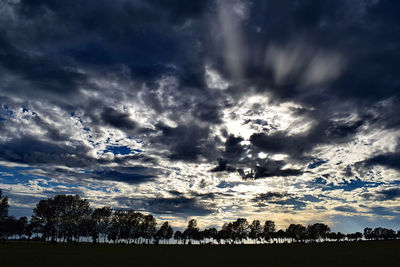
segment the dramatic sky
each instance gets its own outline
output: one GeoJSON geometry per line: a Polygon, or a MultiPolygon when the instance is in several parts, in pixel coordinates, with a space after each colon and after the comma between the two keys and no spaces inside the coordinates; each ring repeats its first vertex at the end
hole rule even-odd
{"type": "Polygon", "coordinates": [[[286,0],[267,1],[89,0],[1,0],[0,9],[0,187],[10,199],[10,215],[29,215],[38,200],[60,194],[77,194],[90,200],[94,208],[104,205],[150,212],[160,220],[168,220],[179,228],[195,217],[201,226],[220,226],[239,217],[275,221],[279,229],[293,223],[327,222],[332,229],[348,232],[376,226],[400,228],[400,2],[393,0],[286,0]]]}

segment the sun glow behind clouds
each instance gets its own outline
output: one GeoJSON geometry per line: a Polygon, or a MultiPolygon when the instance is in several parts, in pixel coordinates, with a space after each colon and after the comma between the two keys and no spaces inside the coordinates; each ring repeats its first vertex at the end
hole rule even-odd
{"type": "Polygon", "coordinates": [[[312,121],[307,120],[307,118],[294,115],[293,109],[299,108],[300,106],[290,102],[279,104],[272,103],[267,95],[254,95],[240,101],[237,105],[224,110],[224,125],[229,133],[239,136],[242,136],[246,141],[255,132],[265,132],[272,133],[276,131],[287,131],[288,134],[298,134],[307,131],[312,125],[312,121]]]}

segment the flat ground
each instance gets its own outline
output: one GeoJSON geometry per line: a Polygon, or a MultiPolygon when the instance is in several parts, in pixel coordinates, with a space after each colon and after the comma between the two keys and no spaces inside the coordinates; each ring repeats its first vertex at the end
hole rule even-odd
{"type": "Polygon", "coordinates": [[[329,243],[299,244],[249,245],[193,245],[189,246],[177,245],[148,245],[144,246],[132,245],[97,245],[87,244],[73,245],[7,242],[9,243],[0,243],[0,267],[17,266],[137,266],[203,266],[207,267],[214,266],[400,266],[400,240],[393,241],[372,241],[329,243]]]}

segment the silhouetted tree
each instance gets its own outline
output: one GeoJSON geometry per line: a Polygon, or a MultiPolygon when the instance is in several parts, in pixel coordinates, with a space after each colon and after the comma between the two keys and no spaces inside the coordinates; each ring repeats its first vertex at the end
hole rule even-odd
{"type": "Polygon", "coordinates": [[[232,234],[232,236],[234,241],[244,242],[242,241],[245,239],[247,239],[249,230],[249,225],[246,218],[239,218],[234,222],[232,224],[232,228],[231,228],[233,236],[232,234]]]}
{"type": "Polygon", "coordinates": [[[217,229],[213,227],[214,228],[209,228],[208,231],[208,237],[211,238],[211,239],[214,244],[214,241],[218,233],[217,229]]]}
{"type": "Polygon", "coordinates": [[[382,240],[395,239],[396,237],[396,233],[394,230],[380,227],[376,228],[372,231],[372,237],[375,239],[382,240]]]}
{"type": "Polygon", "coordinates": [[[331,240],[335,240],[336,242],[337,238],[337,233],[335,232],[331,232],[328,234],[328,238],[331,240]]]}
{"type": "Polygon", "coordinates": [[[320,223],[316,223],[312,225],[309,225],[307,228],[307,236],[310,240],[315,241],[320,241],[318,240],[323,239],[325,240],[327,238],[330,231],[330,229],[328,226],[328,225],[320,223]]]}
{"type": "Polygon", "coordinates": [[[201,232],[202,238],[206,239],[206,242],[211,240],[212,243],[216,237],[216,236],[218,232],[216,228],[207,228],[209,229],[205,229],[201,232]]]}
{"type": "Polygon", "coordinates": [[[25,217],[20,217],[20,218],[15,220],[13,228],[14,228],[14,234],[19,236],[19,239],[22,239],[22,237],[25,233],[25,229],[28,224],[28,218],[24,216],[25,217]]]}
{"type": "Polygon", "coordinates": [[[104,237],[103,242],[105,241],[105,237],[107,234],[108,229],[107,229],[110,223],[111,219],[112,211],[111,207],[106,206],[108,207],[104,207],[95,209],[91,215],[91,227],[90,231],[93,242],[96,243],[101,234],[104,237]]]}
{"type": "Polygon", "coordinates": [[[263,238],[267,241],[274,237],[275,233],[275,223],[272,221],[269,220],[265,222],[263,229],[263,234],[262,232],[263,238]]]}
{"type": "Polygon", "coordinates": [[[286,238],[287,236],[286,232],[281,229],[277,231],[274,235],[274,237],[278,239],[278,243],[279,243],[283,242],[286,238]]]}
{"type": "Polygon", "coordinates": [[[156,241],[157,240],[169,240],[173,235],[173,230],[171,226],[170,226],[168,222],[164,222],[160,228],[155,234],[156,241]]]}
{"type": "Polygon", "coordinates": [[[224,223],[221,230],[218,232],[217,239],[218,243],[220,243],[222,239],[223,241],[224,239],[224,243],[230,243],[234,241],[234,239],[233,235],[234,235],[233,231],[233,227],[232,223],[224,223]]]}
{"type": "Polygon", "coordinates": [[[351,233],[346,235],[347,239],[350,241],[357,241],[362,238],[363,234],[362,236],[362,233],[358,232],[354,233],[351,233]]]}
{"type": "Polygon", "coordinates": [[[9,209],[8,201],[8,197],[2,195],[2,190],[0,190],[0,221],[5,220],[8,215],[8,207],[9,209]]]}
{"type": "Polygon", "coordinates": [[[170,225],[167,229],[165,236],[165,238],[167,241],[168,244],[169,242],[169,240],[173,237],[173,233],[174,233],[173,229],[170,225]]]}
{"type": "Polygon", "coordinates": [[[249,227],[250,230],[248,236],[251,239],[256,243],[260,240],[261,236],[262,236],[263,230],[261,226],[261,224],[259,220],[253,220],[253,221],[249,227]]]}
{"type": "Polygon", "coordinates": [[[7,197],[2,195],[2,190],[0,190],[0,240],[4,240],[7,239],[8,236],[7,231],[7,225],[6,220],[8,216],[8,209],[9,207],[8,203],[8,199],[7,197]]]}
{"type": "Polygon", "coordinates": [[[130,228],[129,221],[130,211],[122,210],[115,210],[112,219],[109,233],[108,234],[108,239],[113,241],[115,242],[118,240],[125,239],[128,243],[129,241],[130,234],[131,230],[130,228]]]}
{"type": "Polygon", "coordinates": [[[140,225],[140,232],[142,237],[147,240],[148,244],[152,238],[153,238],[156,231],[156,224],[157,224],[155,219],[150,213],[149,215],[145,215],[143,218],[143,221],[140,225]]]}
{"type": "Polygon", "coordinates": [[[1,231],[2,239],[4,239],[6,240],[13,236],[17,235],[17,220],[15,217],[11,216],[8,216],[3,219],[1,226],[1,231]]]}
{"type": "Polygon", "coordinates": [[[33,224],[31,220],[25,227],[24,231],[24,235],[28,238],[28,241],[32,236],[34,232],[35,227],[37,227],[34,223],[33,224]]]}
{"type": "Polygon", "coordinates": [[[337,241],[340,241],[344,239],[345,238],[345,234],[341,233],[342,232],[338,232],[337,235],[337,241]]]}
{"type": "Polygon", "coordinates": [[[74,196],[70,195],[56,195],[55,197],[39,201],[33,211],[34,215],[32,217],[33,222],[41,225],[41,233],[44,238],[50,238],[54,243],[58,237],[71,242],[74,239],[79,242],[80,224],[90,216],[91,211],[89,203],[86,199],[82,199],[77,195],[74,196]]]}
{"type": "Polygon", "coordinates": [[[190,221],[189,219],[188,225],[186,229],[183,234],[185,238],[189,239],[190,241],[198,239],[199,235],[199,229],[197,226],[197,222],[195,219],[191,219],[190,221]]]}
{"type": "Polygon", "coordinates": [[[306,229],[303,225],[299,224],[290,224],[286,231],[287,236],[293,240],[300,241],[304,241],[306,238],[306,229]]]}
{"type": "Polygon", "coordinates": [[[364,230],[363,234],[365,239],[369,240],[373,238],[372,232],[373,230],[372,228],[366,227],[364,230]]]}
{"type": "Polygon", "coordinates": [[[174,234],[174,238],[179,245],[179,242],[182,242],[183,238],[183,236],[182,232],[178,230],[178,232],[177,230],[174,234]]]}

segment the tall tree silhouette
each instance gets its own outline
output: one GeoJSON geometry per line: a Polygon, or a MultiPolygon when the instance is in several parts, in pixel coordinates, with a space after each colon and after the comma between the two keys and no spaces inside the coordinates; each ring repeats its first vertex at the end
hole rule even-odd
{"type": "Polygon", "coordinates": [[[108,227],[111,219],[112,211],[111,207],[105,206],[107,207],[98,208],[94,210],[91,216],[91,231],[90,231],[92,238],[93,242],[96,243],[100,236],[101,235],[104,237],[103,242],[105,241],[105,237],[107,233],[108,227]]]}
{"type": "Polygon", "coordinates": [[[18,236],[20,240],[21,239],[23,238],[21,237],[25,235],[25,231],[26,227],[28,224],[28,218],[24,216],[15,220],[13,229],[14,228],[15,229],[14,234],[18,236]]]}
{"type": "Polygon", "coordinates": [[[182,232],[178,230],[178,232],[177,230],[174,234],[174,241],[175,239],[178,244],[180,243],[178,242],[182,242],[184,238],[183,239],[183,235],[182,232]]]}
{"type": "Polygon", "coordinates": [[[372,232],[373,230],[372,228],[366,227],[365,229],[364,227],[364,231],[363,234],[365,238],[365,239],[369,240],[373,238],[372,232]]]}
{"type": "Polygon", "coordinates": [[[142,224],[141,225],[141,234],[143,238],[147,240],[147,243],[149,243],[152,238],[153,238],[156,231],[156,219],[150,214],[146,215],[145,215],[143,219],[144,219],[142,224]]]}
{"type": "Polygon", "coordinates": [[[155,237],[157,241],[160,240],[166,240],[168,241],[173,235],[173,230],[171,226],[170,226],[168,222],[164,222],[158,231],[156,232],[155,237]]]}
{"type": "Polygon", "coordinates": [[[307,236],[310,240],[314,241],[318,241],[321,239],[325,239],[327,238],[330,231],[330,229],[328,226],[328,225],[321,223],[314,223],[316,224],[308,225],[307,230],[307,236]]]}
{"type": "Polygon", "coordinates": [[[265,240],[269,242],[274,236],[275,234],[275,223],[273,221],[267,220],[264,225],[263,229],[263,233],[262,234],[265,240]]]}
{"type": "Polygon", "coordinates": [[[2,195],[2,190],[0,190],[0,221],[4,220],[8,215],[8,207],[9,209],[8,201],[8,197],[2,195]]]}
{"type": "Polygon", "coordinates": [[[197,226],[197,222],[195,219],[191,219],[190,221],[189,219],[188,225],[186,229],[183,234],[187,239],[188,237],[190,244],[192,241],[193,240],[197,240],[199,235],[199,229],[197,226]]]}
{"type": "Polygon", "coordinates": [[[8,216],[8,210],[9,206],[8,203],[8,199],[7,197],[2,195],[2,190],[0,190],[0,240],[7,239],[8,237],[7,229],[8,225],[8,224],[6,221],[6,220],[8,216]]]}
{"type": "Polygon", "coordinates": [[[260,240],[261,237],[263,232],[263,229],[259,220],[253,220],[253,221],[249,227],[250,229],[249,234],[249,238],[253,240],[255,243],[260,240]]]}
{"type": "Polygon", "coordinates": [[[39,201],[33,211],[32,221],[37,224],[41,225],[41,233],[45,239],[50,238],[54,242],[60,238],[65,241],[73,241],[71,240],[79,241],[80,229],[81,224],[85,222],[91,213],[89,202],[85,199],[81,199],[78,195],[73,196],[71,195],[58,195],[53,198],[44,199],[39,201]]]}
{"type": "Polygon", "coordinates": [[[245,239],[247,239],[249,230],[249,225],[246,218],[239,218],[234,222],[232,224],[233,237],[234,241],[244,242],[242,241],[245,239]]]}
{"type": "Polygon", "coordinates": [[[206,228],[208,229],[204,229],[201,233],[203,239],[204,238],[206,242],[211,240],[211,242],[213,242],[216,236],[217,232],[218,232],[216,228],[206,228]]]}
{"type": "Polygon", "coordinates": [[[233,242],[233,236],[232,223],[224,223],[224,224],[221,229],[218,233],[217,238],[218,243],[220,243],[222,239],[223,240],[225,244],[233,242]]]}
{"type": "Polygon", "coordinates": [[[286,231],[287,236],[292,239],[292,241],[294,240],[298,242],[299,241],[304,241],[306,238],[306,229],[303,225],[299,224],[290,224],[286,231]]]}

